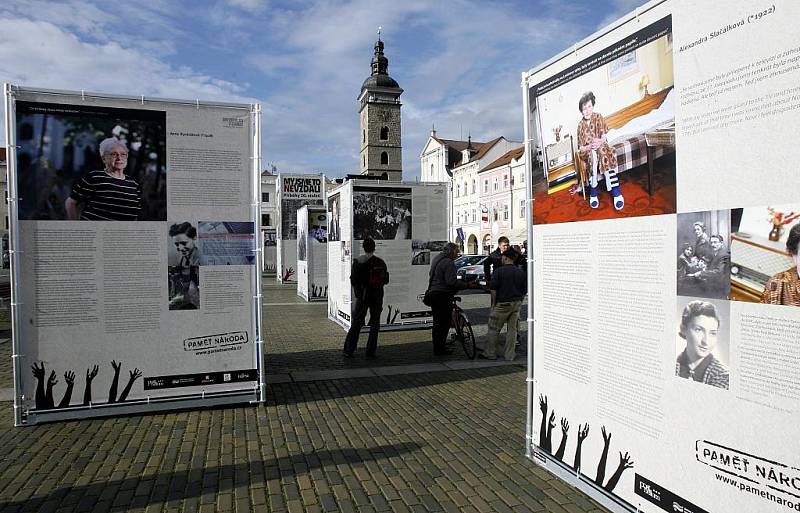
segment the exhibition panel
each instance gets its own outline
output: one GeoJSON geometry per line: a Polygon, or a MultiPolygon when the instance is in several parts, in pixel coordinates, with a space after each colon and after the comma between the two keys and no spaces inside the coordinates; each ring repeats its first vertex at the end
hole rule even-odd
{"type": "Polygon", "coordinates": [[[797,425],[800,420],[800,308],[797,205],[800,176],[792,166],[792,126],[798,106],[800,39],[793,27],[800,11],[797,2],[692,2],[681,0],[654,0],[522,76],[527,152],[543,156],[540,169],[528,164],[533,190],[531,342],[527,428],[529,456],[615,511],[661,512],[800,511],[800,463],[797,425]],[[575,176],[571,190],[547,186],[568,168],[575,176]]]}
{"type": "Polygon", "coordinates": [[[443,249],[447,236],[446,207],[446,185],[441,183],[416,183],[357,180],[348,181],[328,193],[329,228],[328,232],[329,318],[346,327],[350,325],[351,289],[349,280],[352,261],[363,253],[362,242],[368,236],[376,241],[376,254],[386,261],[390,278],[385,288],[384,305],[385,318],[381,319],[382,329],[406,329],[428,325],[432,322],[430,309],[421,303],[421,298],[428,286],[431,257],[443,249]]]}
{"type": "Polygon", "coordinates": [[[260,266],[257,238],[258,174],[260,110],[257,105],[221,104],[32,89],[6,85],[11,238],[13,344],[14,354],[16,424],[259,399],[263,375],[260,341],[260,266]]]}

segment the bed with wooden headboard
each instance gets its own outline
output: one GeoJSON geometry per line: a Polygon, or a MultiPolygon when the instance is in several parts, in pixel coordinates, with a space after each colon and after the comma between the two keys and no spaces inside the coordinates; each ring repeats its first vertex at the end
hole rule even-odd
{"type": "MultiPolygon", "coordinates": [[[[647,163],[648,153],[644,133],[657,127],[668,123],[670,119],[674,121],[674,114],[671,100],[668,105],[664,105],[665,101],[673,90],[672,86],[655,93],[647,95],[642,99],[615,112],[603,116],[610,130],[608,134],[609,145],[615,148],[618,162],[618,172],[623,172],[647,163]]],[[[578,165],[581,176],[585,181],[588,176],[587,164],[576,151],[575,159],[578,165]]],[[[654,159],[675,149],[657,146],[654,153],[654,159]]]]}

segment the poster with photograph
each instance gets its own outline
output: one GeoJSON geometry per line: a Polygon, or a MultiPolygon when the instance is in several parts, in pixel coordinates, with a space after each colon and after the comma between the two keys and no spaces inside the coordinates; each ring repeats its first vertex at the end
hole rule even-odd
{"type": "Polygon", "coordinates": [[[116,414],[110,404],[126,413],[178,407],[223,392],[228,402],[254,399],[259,373],[258,327],[253,305],[258,278],[252,269],[255,258],[255,224],[250,206],[255,184],[253,125],[258,117],[250,105],[222,105],[27,89],[14,86],[6,100],[13,114],[7,129],[13,149],[9,156],[10,195],[19,198],[10,209],[13,279],[18,285],[18,314],[13,325],[23,358],[18,363],[15,387],[21,405],[16,423],[116,414]]]}
{"type": "Polygon", "coordinates": [[[384,307],[380,321],[384,328],[401,329],[431,321],[430,309],[421,303],[421,297],[427,288],[431,258],[445,246],[447,231],[445,186],[441,184],[379,183],[355,180],[346,183],[328,196],[329,209],[335,205],[340,214],[341,241],[328,243],[329,287],[329,317],[348,328],[350,321],[349,280],[352,261],[363,254],[364,237],[374,238],[376,245],[375,254],[385,261],[390,277],[389,283],[384,289],[384,307]],[[352,211],[352,229],[348,216],[352,211]]]}
{"type": "Polygon", "coordinates": [[[540,168],[533,170],[534,224],[544,224],[675,213],[676,207],[674,132],[677,94],[674,89],[672,52],[667,50],[668,36],[672,31],[672,16],[666,15],[628,35],[576,60],[560,65],[560,70],[549,73],[529,88],[531,115],[534,126],[535,146],[542,156],[540,168]]]}
{"type": "Polygon", "coordinates": [[[25,220],[167,221],[167,164],[166,111],[160,110],[104,107],[96,105],[67,105],[56,103],[16,101],[17,127],[17,189],[20,195],[18,218],[25,220]]]}
{"type": "Polygon", "coordinates": [[[739,301],[796,307],[800,306],[800,260],[798,256],[800,237],[800,204],[781,205],[731,209],[732,228],[731,241],[731,299],[739,301]]]}
{"type": "Polygon", "coordinates": [[[264,246],[264,255],[262,272],[265,274],[275,274],[277,267],[277,236],[276,229],[272,228],[265,229],[262,229],[262,238],[264,246]]]}
{"type": "Polygon", "coordinates": [[[681,296],[693,296],[722,299],[728,299],[730,294],[730,211],[723,210],[677,214],[677,294],[681,296]]]}
{"type": "Polygon", "coordinates": [[[327,242],[328,230],[327,213],[324,207],[304,206],[298,212],[297,224],[300,234],[298,241],[298,295],[308,301],[326,300],[328,291],[327,268],[327,242]]]}
{"type": "Polygon", "coordinates": [[[277,280],[282,283],[297,283],[298,262],[297,247],[298,236],[297,213],[305,205],[324,206],[323,202],[325,191],[325,181],[323,175],[290,175],[280,174],[277,179],[279,212],[280,223],[278,224],[277,241],[278,269],[277,280]]]}
{"type": "Polygon", "coordinates": [[[666,0],[648,3],[524,75],[523,110],[532,152],[541,153],[542,167],[530,166],[534,189],[532,328],[532,384],[528,400],[532,459],[613,511],[662,512],[800,511],[800,465],[796,426],[800,413],[800,351],[796,343],[800,329],[799,205],[796,200],[797,173],[791,172],[792,146],[781,127],[792,125],[800,43],[792,21],[800,15],[800,4],[788,1],[758,3],[736,0],[724,4],[666,0]],[[614,134],[620,112],[637,122],[653,117],[657,125],[643,124],[645,167],[624,170],[614,134]],[[580,156],[593,151],[590,173],[605,170],[596,190],[599,205],[594,205],[580,156]],[[740,159],[719,157],[752,144],[740,159]],[[614,179],[625,203],[615,209],[614,179]],[[636,181],[648,195],[630,194],[636,181]],[[610,190],[603,183],[615,165],[610,190]],[[569,109],[581,118],[565,118],[569,109]]]}

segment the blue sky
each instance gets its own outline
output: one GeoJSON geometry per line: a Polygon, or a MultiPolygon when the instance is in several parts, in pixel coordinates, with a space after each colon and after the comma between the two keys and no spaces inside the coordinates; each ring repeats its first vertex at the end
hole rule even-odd
{"type": "Polygon", "coordinates": [[[472,0],[395,2],[308,0],[286,2],[267,0],[222,0],[214,2],[165,2],[146,0],[128,4],[67,1],[5,0],[0,7],[0,81],[35,87],[95,91],[119,94],[262,103],[263,158],[283,172],[322,172],[332,177],[358,172],[358,96],[362,82],[369,74],[377,27],[382,26],[390,74],[403,86],[403,179],[412,180],[419,174],[419,154],[434,124],[440,137],[488,140],[500,135],[522,141],[521,74],[645,2],[641,0],[549,0],[494,2],[472,0]]]}

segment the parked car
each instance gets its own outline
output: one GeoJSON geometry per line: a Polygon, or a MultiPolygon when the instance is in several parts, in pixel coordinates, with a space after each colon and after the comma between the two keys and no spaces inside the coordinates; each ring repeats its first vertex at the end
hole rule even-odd
{"type": "Polygon", "coordinates": [[[488,257],[485,255],[462,255],[455,260],[454,263],[457,270],[464,266],[471,265],[482,265],[484,260],[488,257]]]}
{"type": "Polygon", "coordinates": [[[457,270],[457,277],[467,283],[477,282],[480,286],[486,286],[484,275],[484,263],[488,256],[486,255],[464,255],[455,261],[457,270]],[[459,264],[459,260],[464,259],[460,266],[459,264]]]}

